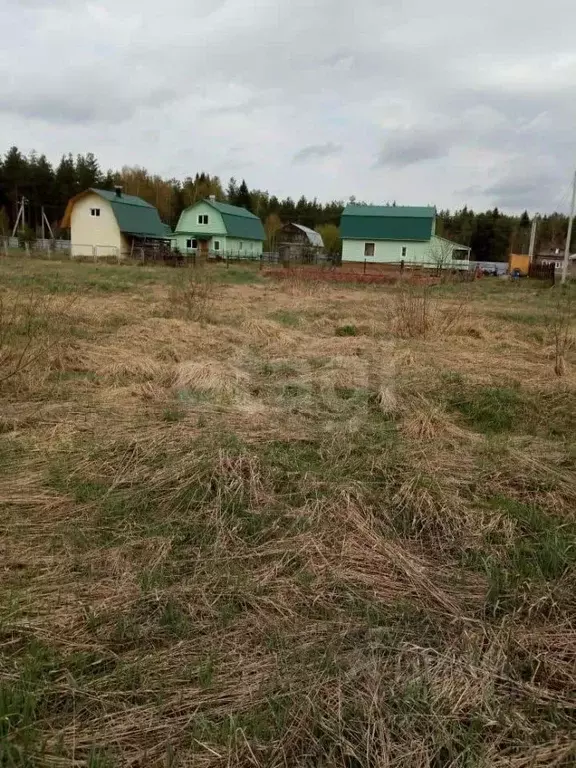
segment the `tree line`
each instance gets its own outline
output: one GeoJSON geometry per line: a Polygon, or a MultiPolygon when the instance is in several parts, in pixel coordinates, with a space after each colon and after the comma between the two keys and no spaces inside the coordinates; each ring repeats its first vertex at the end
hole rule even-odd
{"type": "MultiPolygon", "coordinates": [[[[112,190],[116,185],[121,185],[125,193],[139,196],[157,207],[163,221],[175,227],[183,209],[201,199],[214,194],[217,200],[247,208],[263,220],[269,247],[273,249],[277,230],[286,222],[300,223],[321,232],[328,250],[335,253],[339,248],[339,220],[346,202],[339,200],[324,203],[301,196],[297,201],[290,197],[280,198],[266,190],[250,189],[245,181],[231,178],[225,187],[219,177],[202,171],[182,180],[164,178],[138,166],[125,166],[118,170],[103,170],[93,152],[74,157],[71,153],[63,155],[57,165],[52,165],[44,155],[33,151],[25,155],[14,145],[0,159],[0,235],[10,234],[16,221],[21,200],[25,198],[25,226],[35,236],[41,231],[43,209],[57,236],[67,236],[59,228],[68,200],[86,188],[95,187],[112,190]]],[[[484,212],[476,212],[466,206],[456,211],[442,210],[438,212],[436,234],[470,247],[476,260],[505,260],[509,252],[528,252],[531,220],[527,212],[517,216],[502,213],[497,208],[484,212]]],[[[563,248],[567,229],[567,217],[557,212],[540,218],[537,242],[537,248],[563,248]]]]}

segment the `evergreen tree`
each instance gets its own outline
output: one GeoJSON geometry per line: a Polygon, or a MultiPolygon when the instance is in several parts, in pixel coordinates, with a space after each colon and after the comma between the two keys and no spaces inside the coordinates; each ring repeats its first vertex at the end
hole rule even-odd
{"type": "Polygon", "coordinates": [[[20,152],[16,146],[12,146],[6,154],[2,167],[2,180],[9,212],[13,214],[15,220],[17,213],[20,197],[28,191],[28,185],[29,181],[28,172],[28,161],[20,152]]]}
{"type": "Polygon", "coordinates": [[[238,186],[235,178],[231,177],[228,183],[226,194],[227,201],[232,205],[237,205],[238,190],[238,186]]]}
{"type": "Polygon", "coordinates": [[[248,210],[252,211],[252,205],[251,196],[246,183],[245,180],[242,180],[236,198],[236,205],[240,207],[246,208],[248,210]]]}
{"type": "Polygon", "coordinates": [[[93,153],[90,152],[85,155],[77,155],[75,168],[76,174],[76,182],[81,192],[90,188],[97,188],[101,187],[103,179],[99,165],[93,153]]]}
{"type": "Polygon", "coordinates": [[[57,169],[55,175],[55,181],[57,202],[61,207],[63,211],[67,203],[70,199],[81,191],[77,179],[75,162],[71,153],[67,155],[63,155],[57,169]]]}

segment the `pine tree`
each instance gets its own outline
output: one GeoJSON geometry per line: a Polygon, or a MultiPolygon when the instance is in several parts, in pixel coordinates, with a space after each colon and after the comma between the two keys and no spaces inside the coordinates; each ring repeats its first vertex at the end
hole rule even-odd
{"type": "Polygon", "coordinates": [[[77,179],[75,163],[72,154],[63,155],[56,171],[55,176],[55,183],[57,191],[57,202],[63,210],[70,198],[81,192],[77,179]]]}
{"type": "Polygon", "coordinates": [[[236,205],[251,211],[252,209],[252,203],[250,193],[247,186],[245,180],[242,180],[236,198],[236,205]]]}
{"type": "Polygon", "coordinates": [[[13,146],[6,154],[2,168],[3,183],[8,205],[9,215],[12,214],[11,220],[13,224],[16,219],[20,196],[28,191],[28,161],[20,152],[16,146],[13,146]]]}
{"type": "Polygon", "coordinates": [[[93,153],[90,152],[85,155],[77,155],[75,168],[76,174],[76,181],[77,185],[81,191],[95,187],[97,188],[101,186],[103,179],[99,164],[93,153]]]}
{"type": "Polygon", "coordinates": [[[238,190],[238,186],[235,178],[231,177],[228,184],[226,192],[226,197],[228,202],[232,205],[237,205],[238,190]]]}

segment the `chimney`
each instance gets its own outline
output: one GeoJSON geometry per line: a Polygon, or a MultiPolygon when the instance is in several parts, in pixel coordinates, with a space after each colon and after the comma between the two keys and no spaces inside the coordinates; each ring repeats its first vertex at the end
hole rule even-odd
{"type": "Polygon", "coordinates": [[[210,201],[212,202],[216,202],[216,196],[213,194],[212,193],[209,197],[210,201]]]}
{"type": "Polygon", "coordinates": [[[115,192],[115,196],[119,198],[122,197],[122,186],[118,185],[114,187],[115,192]]]}

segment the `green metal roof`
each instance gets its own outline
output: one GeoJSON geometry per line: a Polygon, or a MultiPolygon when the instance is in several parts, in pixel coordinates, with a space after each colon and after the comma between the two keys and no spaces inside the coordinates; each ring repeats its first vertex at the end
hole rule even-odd
{"type": "Polygon", "coordinates": [[[109,202],[110,202],[121,232],[128,234],[156,239],[166,239],[170,233],[162,222],[156,208],[137,196],[129,195],[123,193],[119,196],[115,191],[110,191],[93,188],[90,190],[109,202]]]}
{"type": "Polygon", "coordinates": [[[383,240],[407,240],[426,241],[430,239],[433,233],[436,211],[435,207],[377,206],[347,205],[343,212],[341,220],[341,235],[342,239],[383,240]]]}
{"type": "Polygon", "coordinates": [[[247,209],[215,201],[206,198],[203,202],[214,208],[221,214],[228,236],[232,237],[257,240],[265,240],[265,233],[261,220],[247,209]]]}

